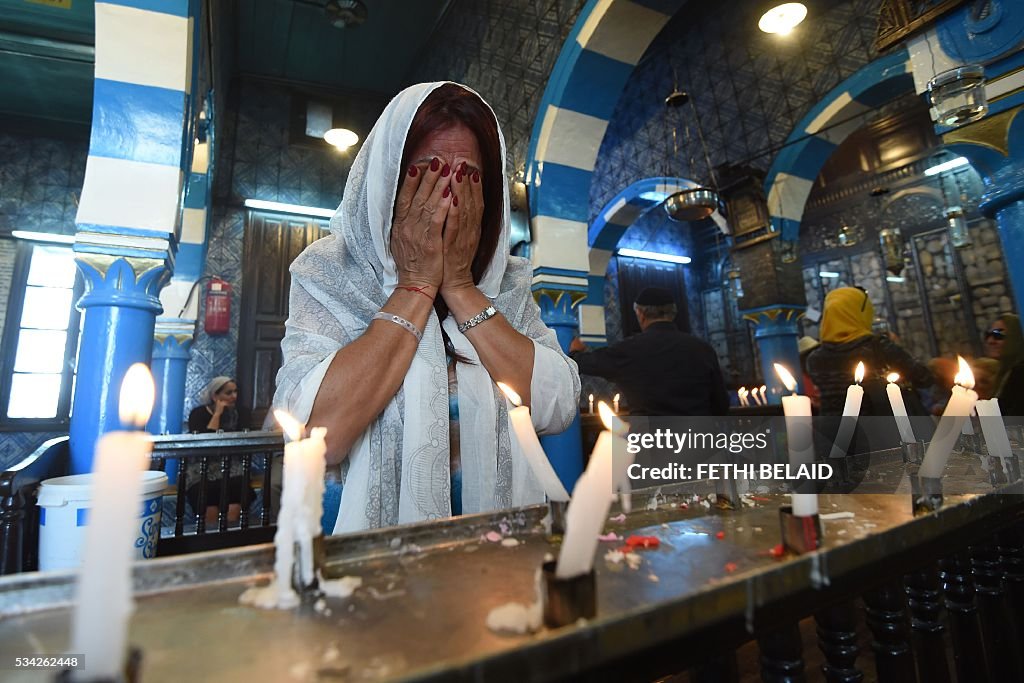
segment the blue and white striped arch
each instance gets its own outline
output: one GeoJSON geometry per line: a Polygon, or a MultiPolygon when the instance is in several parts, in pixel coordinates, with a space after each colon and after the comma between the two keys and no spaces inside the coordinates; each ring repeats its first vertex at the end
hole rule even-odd
{"type": "Polygon", "coordinates": [[[784,148],[774,160],[765,181],[765,188],[773,228],[787,240],[797,240],[805,205],[814,181],[823,165],[838,145],[863,123],[859,114],[872,110],[900,95],[913,92],[914,86],[910,57],[906,50],[902,50],[878,59],[862,68],[828,93],[797,125],[787,140],[784,148]]]}
{"type": "Polygon", "coordinates": [[[201,9],[200,0],[106,0],[96,3],[96,54],[93,119],[86,174],[77,216],[76,252],[172,259],[180,229],[181,197],[193,145],[189,118],[197,12],[201,9]]]}
{"type": "Polygon", "coordinates": [[[557,60],[540,104],[528,151],[526,180],[529,191],[532,235],[531,254],[534,268],[533,290],[538,298],[548,296],[554,301],[577,303],[587,296],[589,285],[588,241],[589,191],[598,151],[616,103],[637,62],[664,25],[685,0],[590,0],[581,12],[557,60]]]}
{"type": "MultiPolygon", "coordinates": [[[[647,212],[659,206],[668,197],[682,190],[699,186],[695,181],[676,177],[651,177],[634,182],[608,202],[588,229],[588,286],[587,297],[579,306],[580,337],[587,343],[601,345],[606,344],[604,287],[608,263],[618,243],[629,227],[647,212]]],[[[727,231],[726,219],[716,211],[711,217],[722,230],[727,231]]]]}

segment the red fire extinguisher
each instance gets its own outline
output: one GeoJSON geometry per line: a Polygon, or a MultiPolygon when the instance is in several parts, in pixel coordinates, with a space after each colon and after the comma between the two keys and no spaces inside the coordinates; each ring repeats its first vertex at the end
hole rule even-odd
{"type": "Polygon", "coordinates": [[[232,288],[229,283],[215,277],[208,282],[205,300],[205,332],[210,335],[223,335],[229,333],[231,316],[231,294],[232,288]]]}

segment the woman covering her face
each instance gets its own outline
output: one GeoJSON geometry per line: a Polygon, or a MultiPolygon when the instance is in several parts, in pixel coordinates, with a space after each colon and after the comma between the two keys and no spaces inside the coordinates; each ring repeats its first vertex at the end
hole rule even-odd
{"type": "Polygon", "coordinates": [[[562,432],[574,419],[580,387],[576,365],[563,354],[554,333],[543,324],[530,292],[532,270],[528,260],[509,256],[509,194],[504,170],[505,146],[492,109],[472,90],[453,83],[428,83],[406,88],[388,105],[353,162],[341,205],[330,223],[331,235],[311,245],[293,262],[289,314],[274,404],[304,422],[328,428],[328,462],[342,464],[344,487],[335,533],[497,509],[543,501],[543,494],[510,427],[506,399],[494,383],[508,383],[531,408],[534,426],[541,434],[562,432]]]}

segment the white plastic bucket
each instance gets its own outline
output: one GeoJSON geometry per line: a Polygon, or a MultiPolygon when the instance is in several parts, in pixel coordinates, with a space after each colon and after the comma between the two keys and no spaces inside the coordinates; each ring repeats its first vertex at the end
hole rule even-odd
{"type": "MultiPolygon", "coordinates": [[[[49,479],[41,482],[37,503],[40,508],[39,549],[39,570],[50,570],[76,567],[80,564],[85,527],[92,496],[92,474],[82,474],[49,479]]],[[[145,471],[143,475],[142,495],[140,499],[141,507],[135,542],[136,560],[155,557],[160,528],[162,493],[167,484],[167,474],[159,471],[145,471]]]]}

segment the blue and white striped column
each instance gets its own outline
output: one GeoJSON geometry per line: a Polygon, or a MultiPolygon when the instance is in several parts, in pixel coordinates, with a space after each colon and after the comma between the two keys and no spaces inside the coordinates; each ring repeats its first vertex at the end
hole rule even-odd
{"type": "MultiPolygon", "coordinates": [[[[581,315],[588,323],[597,318],[595,310],[578,310],[578,304],[589,295],[591,267],[588,255],[589,188],[599,148],[618,98],[641,56],[683,0],[591,0],[583,8],[559,55],[541,101],[528,152],[526,180],[529,194],[532,236],[531,253],[535,273],[533,287],[546,323],[555,329],[564,348],[577,332],[581,315]]],[[[582,470],[580,430],[577,422],[560,436],[546,438],[545,448],[562,480],[570,491],[582,470]]]]}
{"type": "Polygon", "coordinates": [[[75,252],[87,289],[77,306],[85,312],[70,436],[72,474],[91,471],[95,442],[102,433],[120,428],[118,408],[121,381],[130,364],[151,361],[156,315],[162,310],[158,295],[172,272],[179,228],[184,159],[190,158],[191,139],[188,132],[194,24],[199,0],[111,0],[96,3],[96,64],[92,129],[84,183],[78,212],[75,252]]]}

